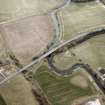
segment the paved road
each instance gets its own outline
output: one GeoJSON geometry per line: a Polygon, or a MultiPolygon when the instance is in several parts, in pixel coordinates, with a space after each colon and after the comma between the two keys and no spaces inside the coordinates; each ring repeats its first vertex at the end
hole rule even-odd
{"type": "Polygon", "coordinates": [[[25,66],[21,69],[19,70],[15,70],[18,71],[14,73],[6,78],[2,81],[1,80],[0,85],[14,77],[18,75],[22,72],[26,70],[32,66],[36,64],[42,60],[43,59],[47,57],[59,49],[66,46],[67,45],[69,44],[67,43],[74,43],[75,41],[79,41],[79,38],[81,40],[85,37],[86,38],[89,34],[89,36],[94,37],[92,33],[101,33],[100,32],[100,31],[104,32],[105,30],[105,26],[101,26],[103,27],[99,27],[94,29],[93,30],[91,34],[89,33],[91,32],[85,33],[80,33],[74,36],[77,36],[73,38],[63,43],[62,43],[58,46],[49,51],[41,56],[35,60],[33,61],[29,64],[25,66]]]}
{"type": "MultiPolygon", "coordinates": [[[[103,28],[100,29],[94,30],[93,32],[85,33],[85,35],[81,37],[81,36],[78,38],[74,40],[67,43],[66,42],[66,46],[67,48],[65,50],[61,47],[63,49],[59,50],[58,50],[53,53],[49,56],[47,57],[49,65],[54,69],[51,69],[55,71],[55,72],[60,74],[61,75],[65,75],[70,73],[71,69],[72,68],[74,67],[70,67],[64,70],[59,69],[61,68],[56,67],[56,66],[53,61],[54,56],[57,54],[67,51],[68,49],[72,49],[71,48],[76,46],[80,44],[89,39],[99,35],[103,35],[105,33],[105,29],[103,28]]],[[[63,48],[65,46],[64,44],[63,48]]]]}
{"type": "MultiPolygon", "coordinates": [[[[90,65],[82,63],[79,63],[75,64],[68,68],[64,70],[59,69],[61,68],[56,67],[56,65],[54,65],[53,59],[56,54],[56,52],[54,52],[54,53],[47,57],[48,61],[49,64],[52,69],[50,70],[52,70],[60,75],[64,75],[62,76],[67,75],[71,74],[75,69],[76,71],[76,68],[80,68],[78,67],[83,68],[85,69],[83,70],[86,70],[90,75],[93,79],[102,92],[105,94],[105,89],[98,78],[97,77],[97,72],[94,71],[96,70],[93,70],[90,66],[90,65]]],[[[93,36],[97,36],[100,35],[105,34],[105,29],[103,28],[104,29],[99,29],[96,31],[91,32],[86,34],[85,36],[81,38],[81,37],[76,40],[75,39],[75,44],[76,46],[81,43],[89,39],[95,37],[93,36]]],[[[65,50],[59,50],[62,52],[58,52],[58,54],[63,52],[65,50]]],[[[75,47],[73,46],[75,45],[72,46],[71,47],[69,42],[69,48],[75,47]]]]}

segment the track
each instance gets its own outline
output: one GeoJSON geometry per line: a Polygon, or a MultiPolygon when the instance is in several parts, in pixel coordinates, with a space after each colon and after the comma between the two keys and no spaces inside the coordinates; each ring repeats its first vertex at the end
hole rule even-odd
{"type": "Polygon", "coordinates": [[[45,58],[49,56],[51,56],[51,54],[55,53],[59,53],[59,51],[60,49],[66,47],[64,46],[68,46],[70,48],[74,47],[74,43],[74,42],[78,43],[75,45],[76,46],[81,43],[89,39],[94,37],[93,34],[96,33],[95,36],[100,35],[100,31],[101,33],[105,33],[105,26],[101,26],[103,27],[99,27],[94,29],[93,30],[92,32],[84,33],[80,33],[76,35],[78,37],[74,37],[74,38],[69,40],[65,42],[60,44],[60,45],[56,47],[44,54],[40,56],[40,57],[33,61],[29,64],[18,70],[16,70],[16,72],[9,76],[3,79],[0,83],[0,85],[9,80],[18,75],[22,72],[28,69],[32,66],[36,64],[45,58]]]}
{"type": "MultiPolygon", "coordinates": [[[[56,47],[52,49],[40,56],[29,64],[18,70],[16,70],[16,72],[5,78],[1,81],[0,80],[0,85],[9,80],[18,75],[22,72],[27,70],[28,69],[32,66],[36,64],[42,60],[47,57],[47,58],[55,53],[56,53],[56,54],[61,52],[65,50],[62,48],[66,47],[70,49],[71,48],[78,45],[79,44],[89,39],[94,37],[95,36],[100,35],[100,31],[101,33],[105,33],[105,26],[101,26],[99,27],[91,29],[94,31],[90,32],[78,33],[78,34],[74,36],[77,36],[65,42],[61,43],[56,47]],[[92,35],[95,34],[94,36],[92,35]]],[[[59,34],[58,25],[59,24],[56,19],[56,17],[54,17],[55,13],[63,8],[70,3],[70,0],[66,0],[66,2],[59,7],[55,9],[52,13],[53,17],[53,21],[55,21],[54,23],[56,27],[55,26],[56,32],[57,36],[59,34]]],[[[66,70],[68,71],[64,70],[66,71],[62,71],[63,74],[66,74],[71,71],[66,70]]],[[[57,67],[56,72],[61,73],[61,70],[59,71],[57,67]]],[[[74,68],[74,67],[75,66],[71,67],[74,68]]]]}

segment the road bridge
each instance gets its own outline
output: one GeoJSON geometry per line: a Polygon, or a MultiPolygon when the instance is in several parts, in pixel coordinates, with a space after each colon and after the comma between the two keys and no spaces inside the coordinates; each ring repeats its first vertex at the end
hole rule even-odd
{"type": "MultiPolygon", "coordinates": [[[[0,80],[0,85],[9,80],[18,75],[22,72],[28,69],[28,71],[30,67],[36,64],[45,58],[58,51],[56,50],[60,50],[59,49],[69,45],[69,46],[72,45],[73,45],[73,43],[77,42],[75,41],[80,42],[82,43],[82,40],[86,38],[87,38],[87,40],[90,38],[94,37],[95,36],[92,34],[96,33],[98,33],[94,35],[96,36],[96,35],[100,35],[100,32],[104,33],[105,31],[105,26],[100,26],[102,27],[93,28],[93,31],[89,32],[80,33],[74,36],[77,36],[67,41],[62,43],[56,47],[45,53],[33,61],[29,64],[18,70],[16,70],[16,72],[8,76],[1,81],[0,80]],[[89,38],[86,37],[88,36],[89,38]]],[[[80,43],[76,44],[75,46],[79,44],[80,43]]]]}

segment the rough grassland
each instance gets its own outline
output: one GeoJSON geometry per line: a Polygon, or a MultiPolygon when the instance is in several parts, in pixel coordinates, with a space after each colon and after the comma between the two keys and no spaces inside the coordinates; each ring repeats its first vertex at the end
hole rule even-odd
{"type": "Polygon", "coordinates": [[[67,77],[63,77],[57,76],[54,74],[50,72],[49,71],[47,67],[45,66],[41,66],[37,71],[35,75],[34,74],[34,79],[37,80],[37,81],[44,92],[47,96],[49,101],[54,105],[72,105],[70,104],[74,101],[73,100],[80,98],[80,97],[89,96],[93,95],[94,93],[92,89],[93,86],[89,84],[87,88],[82,88],[78,86],[74,85],[71,83],[70,82],[70,78],[74,77],[72,76],[74,75],[67,77]]]}
{"type": "Polygon", "coordinates": [[[17,77],[7,83],[6,84],[1,86],[0,89],[0,93],[3,98],[5,101],[7,105],[38,105],[38,103],[35,98],[33,94],[32,93],[31,88],[29,84],[24,78],[21,74],[20,76],[17,77]]]}
{"type": "Polygon", "coordinates": [[[49,44],[53,37],[53,29],[51,21],[49,17],[50,16],[31,16],[33,17],[24,18],[16,21],[10,22],[0,25],[0,32],[2,36],[3,37],[7,48],[9,48],[19,61],[23,64],[24,64],[31,61],[32,58],[42,53],[43,53],[43,52],[46,48],[48,44],[49,44]]]}
{"type": "Polygon", "coordinates": [[[62,34],[61,39],[66,40],[67,40],[74,37],[74,35],[78,33],[78,32],[82,32],[86,30],[88,31],[89,29],[93,28],[98,27],[105,24],[105,8],[102,7],[101,4],[94,2],[91,2],[87,3],[70,3],[70,5],[69,5],[61,11],[58,13],[58,17],[59,16],[61,17],[59,18],[61,22],[62,28],[61,30],[64,31],[60,34],[62,34]]]}

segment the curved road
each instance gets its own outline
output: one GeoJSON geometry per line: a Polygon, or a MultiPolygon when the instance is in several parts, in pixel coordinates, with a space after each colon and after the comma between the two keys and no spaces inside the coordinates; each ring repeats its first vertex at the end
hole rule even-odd
{"type": "Polygon", "coordinates": [[[66,44],[66,48],[64,48],[65,46],[62,47],[51,54],[47,57],[47,58],[49,65],[54,69],[51,69],[55,71],[55,72],[60,74],[63,75],[69,74],[71,70],[71,68],[74,68],[74,66],[72,67],[67,68],[69,69],[61,70],[57,67],[56,66],[55,64],[54,66],[53,59],[56,54],[57,54],[67,51],[68,49],[72,49],[71,48],[76,46],[84,42],[85,41],[86,41],[96,36],[105,34],[105,28],[101,28],[99,31],[99,29],[95,31],[87,33],[82,37],[76,38],[78,39],[73,40],[66,44]]]}
{"type": "Polygon", "coordinates": [[[105,33],[105,26],[103,26],[98,28],[92,29],[94,30],[90,33],[91,32],[85,33],[80,33],[74,36],[77,36],[75,37],[74,38],[69,40],[65,42],[60,44],[60,45],[56,47],[44,54],[39,57],[35,60],[33,61],[29,64],[18,70],[16,70],[16,72],[5,78],[1,81],[0,80],[0,85],[12,78],[18,75],[22,72],[26,70],[32,66],[36,64],[45,58],[49,56],[51,56],[51,54],[55,53],[59,53],[60,49],[64,48],[66,46],[70,48],[71,48],[89,39],[94,37],[95,36],[100,35],[100,31],[101,33],[105,33]],[[76,41],[77,44],[75,44],[76,41]],[[94,36],[92,35],[95,34],[94,36]]]}
{"type": "Polygon", "coordinates": [[[69,4],[71,0],[65,0],[64,3],[51,12],[47,14],[51,16],[53,23],[53,25],[55,33],[54,37],[50,45],[48,45],[48,49],[51,49],[55,46],[59,44],[57,43],[61,42],[59,41],[60,35],[60,30],[59,26],[60,28],[60,24],[57,14],[57,12],[64,8],[65,6],[69,5],[69,4]]]}
{"type": "MultiPolygon", "coordinates": [[[[33,60],[31,63],[18,70],[16,70],[16,72],[3,79],[4,80],[0,81],[0,85],[4,83],[9,80],[18,75],[22,72],[28,69],[32,66],[36,64],[45,58],[49,59],[48,60],[49,65],[54,69],[51,70],[55,70],[53,71],[62,75],[67,75],[71,73],[77,68],[79,67],[85,69],[91,76],[95,82],[104,94],[105,94],[105,88],[103,88],[103,87],[99,80],[97,80],[96,73],[94,72],[93,71],[91,67],[87,64],[78,63],[73,65],[67,69],[63,70],[63,71],[56,67],[53,63],[53,58],[55,54],[60,54],[58,53],[64,52],[69,49],[78,45],[79,44],[83,43],[83,42],[88,40],[89,39],[102,34],[104,33],[105,35],[105,26],[100,26],[102,27],[93,28],[93,31],[92,32],[80,33],[74,36],[77,36],[73,38],[63,43],[62,43],[56,47],[47,52],[46,52],[42,55],[33,60]],[[66,50],[65,48],[66,46],[66,50]]],[[[70,0],[64,0],[68,2],[65,2],[64,4],[57,8],[51,13],[50,13],[52,16],[53,21],[57,37],[60,33],[59,32],[59,23],[56,16],[56,12],[61,9],[65,6],[69,4],[67,3],[70,3],[70,0]]]]}

